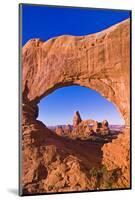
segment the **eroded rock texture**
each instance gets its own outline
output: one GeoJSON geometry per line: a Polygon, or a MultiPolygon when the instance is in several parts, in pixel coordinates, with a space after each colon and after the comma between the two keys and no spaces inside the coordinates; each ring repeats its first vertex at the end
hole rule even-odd
{"type": "Polygon", "coordinates": [[[22,179],[23,193],[29,193],[50,192],[63,191],[86,190],[96,189],[100,186],[93,182],[89,172],[92,163],[96,167],[103,163],[108,166],[108,170],[120,168],[122,171],[121,179],[116,187],[129,187],[130,183],[129,170],[129,152],[130,146],[129,137],[130,115],[130,20],[128,19],[105,30],[95,34],[80,37],[66,35],[54,38],[44,42],[39,39],[32,39],[23,47],[22,54],[22,89],[23,93],[22,118],[22,134],[23,174],[22,179]],[[84,149],[78,144],[66,141],[58,136],[54,135],[44,124],[36,120],[38,113],[38,109],[37,105],[42,97],[46,96],[58,88],[71,85],[78,85],[87,87],[95,90],[115,104],[125,121],[127,129],[125,134],[116,139],[110,143],[103,146],[101,151],[101,146],[94,150],[86,145],[84,149]],[[92,155],[89,159],[90,151],[92,155]]]}

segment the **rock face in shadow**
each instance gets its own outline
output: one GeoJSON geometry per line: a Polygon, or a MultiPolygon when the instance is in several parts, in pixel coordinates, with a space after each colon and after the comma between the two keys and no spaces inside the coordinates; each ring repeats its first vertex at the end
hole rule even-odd
{"type": "Polygon", "coordinates": [[[31,193],[63,191],[88,190],[99,188],[96,182],[92,181],[92,177],[88,174],[91,168],[90,163],[94,166],[107,165],[107,170],[120,169],[122,172],[120,182],[113,187],[121,188],[130,186],[129,167],[129,163],[130,159],[129,155],[130,145],[129,139],[130,113],[130,29],[130,20],[128,19],[105,30],[95,34],[80,37],[66,35],[54,38],[44,42],[38,39],[32,39],[23,47],[22,54],[22,121],[22,139],[23,171],[22,179],[23,193],[31,193]],[[38,113],[38,104],[40,100],[58,88],[72,85],[78,85],[90,88],[95,90],[115,104],[124,118],[127,127],[126,132],[110,143],[102,146],[91,147],[86,145],[82,149],[80,145],[62,138],[54,134],[42,123],[36,120],[38,113]],[[90,154],[90,149],[93,154],[90,154]]]}

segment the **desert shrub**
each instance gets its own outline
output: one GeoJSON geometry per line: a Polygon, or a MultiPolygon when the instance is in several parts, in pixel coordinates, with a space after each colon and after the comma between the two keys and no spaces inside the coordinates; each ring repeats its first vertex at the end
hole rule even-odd
{"type": "Polygon", "coordinates": [[[98,173],[98,170],[97,169],[93,167],[94,168],[90,169],[89,174],[90,172],[90,176],[95,177],[97,177],[98,173]]]}
{"type": "Polygon", "coordinates": [[[111,189],[115,188],[117,182],[119,177],[121,176],[121,171],[120,169],[108,170],[107,171],[107,167],[104,165],[102,166],[101,167],[97,169],[98,168],[91,168],[89,172],[91,178],[93,178],[93,176],[96,180],[95,184],[96,182],[95,188],[98,189],[96,188],[101,189],[111,189]]]}

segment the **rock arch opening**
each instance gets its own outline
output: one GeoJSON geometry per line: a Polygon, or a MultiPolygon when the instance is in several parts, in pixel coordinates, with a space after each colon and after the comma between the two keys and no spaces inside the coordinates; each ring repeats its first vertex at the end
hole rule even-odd
{"type": "MultiPolygon", "coordinates": [[[[48,128],[60,135],[64,135],[68,136],[73,130],[76,123],[80,124],[80,129],[81,125],[86,126],[87,132],[90,131],[88,127],[93,127],[93,129],[96,133],[96,130],[100,131],[105,125],[109,127],[111,131],[108,133],[114,133],[117,129],[117,133],[122,131],[124,128],[124,121],[120,115],[119,111],[117,110],[115,105],[99,94],[99,93],[92,89],[80,86],[67,86],[69,87],[64,87],[54,90],[53,92],[41,99],[38,105],[39,109],[38,120],[42,121],[48,128]],[[104,123],[104,125],[101,124],[104,123]]],[[[86,131],[83,127],[81,131],[86,131]]],[[[102,130],[102,133],[106,130],[102,130]]],[[[78,133],[79,135],[79,130],[78,133]]]]}
{"type": "Polygon", "coordinates": [[[48,126],[54,126],[58,124],[58,123],[61,125],[72,124],[73,115],[75,111],[79,111],[83,119],[92,119],[96,121],[102,121],[106,119],[109,123],[109,124],[116,125],[124,125],[124,121],[121,116],[115,105],[104,97],[94,90],[85,87],[79,86],[67,86],[69,87],[64,87],[57,89],[45,97],[43,97],[38,105],[39,109],[38,120],[40,120],[48,126]]]}

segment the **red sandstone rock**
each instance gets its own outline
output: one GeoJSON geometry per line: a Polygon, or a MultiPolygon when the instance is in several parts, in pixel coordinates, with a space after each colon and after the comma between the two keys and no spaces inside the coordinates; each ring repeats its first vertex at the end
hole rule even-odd
{"type": "Polygon", "coordinates": [[[68,136],[71,134],[72,129],[71,124],[70,126],[69,124],[65,126],[64,130],[64,134],[68,136]]]}
{"type": "MultiPolygon", "coordinates": [[[[101,144],[91,144],[86,141],[71,141],[56,135],[49,130],[44,124],[36,120],[38,113],[38,109],[37,105],[42,97],[46,96],[58,88],[63,86],[78,85],[87,87],[95,90],[111,101],[117,106],[123,117],[127,126],[130,126],[130,88],[129,90],[130,79],[130,20],[128,19],[101,32],[95,34],[84,36],[62,36],[50,39],[46,42],[36,39],[32,39],[23,47],[22,54],[22,95],[23,99],[22,112],[22,164],[23,172],[21,181],[23,186],[23,193],[41,193],[46,192],[92,190],[96,189],[96,180],[92,178],[89,172],[94,165],[95,169],[103,164],[110,170],[115,170],[119,167],[122,173],[121,176],[116,184],[115,188],[130,187],[130,152],[129,129],[111,142],[102,146],[101,144]]],[[[100,184],[98,188],[102,188],[100,184]]]]}
{"type": "Polygon", "coordinates": [[[102,121],[102,128],[108,128],[109,124],[107,120],[103,120],[105,121],[102,121]]]}
{"type": "Polygon", "coordinates": [[[79,111],[76,111],[73,118],[73,127],[76,127],[78,125],[80,125],[78,124],[82,121],[79,111]]]}
{"type": "Polygon", "coordinates": [[[93,128],[92,129],[89,125],[89,121],[91,120],[87,120],[83,121],[83,119],[79,124],[75,126],[75,127],[71,133],[70,136],[72,136],[74,138],[78,138],[82,140],[87,139],[89,139],[92,134],[94,133],[93,128]]]}
{"type": "Polygon", "coordinates": [[[55,131],[57,135],[63,136],[64,134],[64,132],[62,126],[58,126],[55,131]]]}
{"type": "Polygon", "coordinates": [[[119,168],[121,169],[123,174],[120,178],[118,184],[122,188],[129,188],[130,186],[130,140],[129,129],[125,129],[124,133],[120,135],[119,135],[117,139],[112,141],[111,143],[105,144],[102,148],[103,153],[103,157],[102,164],[105,164],[108,170],[113,169],[119,168]]]}
{"type": "Polygon", "coordinates": [[[22,71],[23,99],[28,102],[40,100],[42,97],[47,95],[56,89],[60,87],[77,84],[83,86],[93,89],[97,91],[116,105],[123,116],[127,125],[129,125],[130,106],[130,89],[129,91],[130,75],[129,73],[130,69],[130,20],[128,19],[103,31],[95,34],[84,36],[62,36],[51,39],[45,42],[38,39],[32,39],[23,47],[22,54],[22,71]]]}

